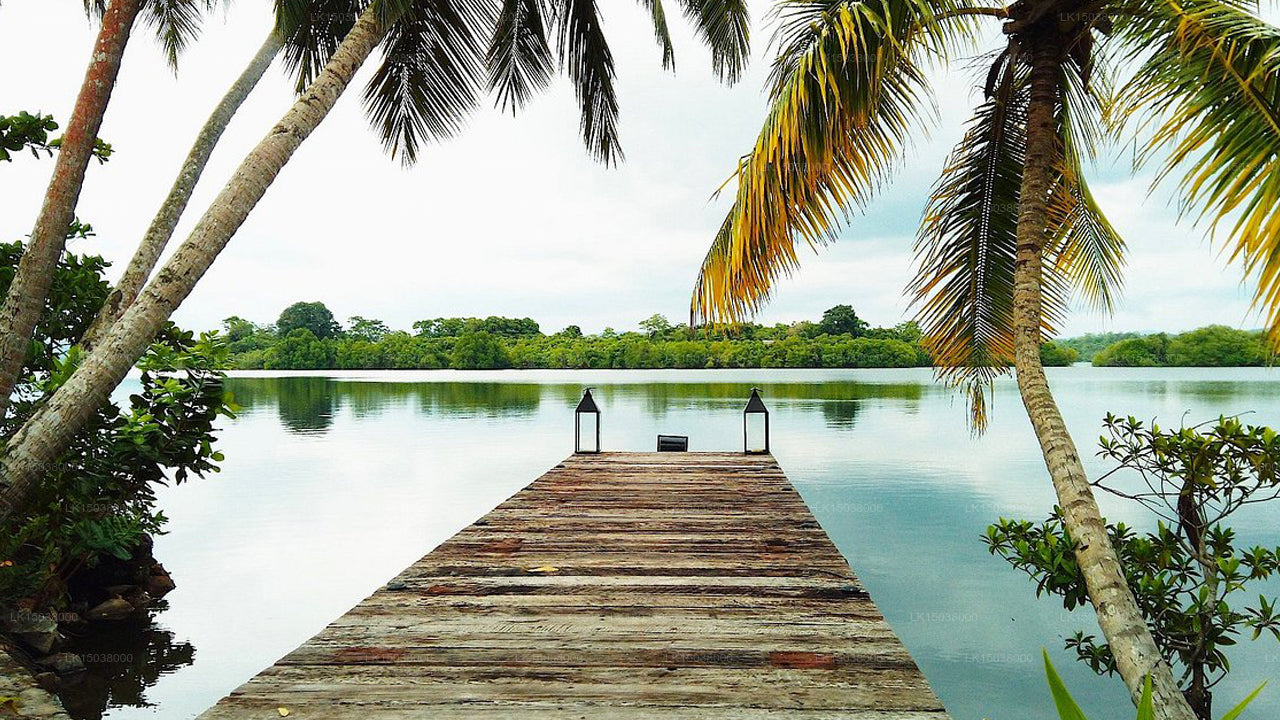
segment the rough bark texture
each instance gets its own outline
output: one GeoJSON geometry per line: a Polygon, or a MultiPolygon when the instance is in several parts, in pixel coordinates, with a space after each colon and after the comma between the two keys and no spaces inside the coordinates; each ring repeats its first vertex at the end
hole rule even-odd
{"type": "Polygon", "coordinates": [[[134,301],[146,283],[167,244],[170,240],[213,151],[231,120],[265,73],[284,44],[273,30],[238,79],[234,83],[210,116],[197,137],[166,199],[158,211],[125,271],[84,336],[81,345],[87,350],[98,344],[112,325],[134,301]]]}
{"type": "Polygon", "coordinates": [[[67,126],[40,212],[0,312],[0,417],[7,409],[10,395],[23,365],[34,329],[43,311],[56,265],[65,247],[67,230],[72,220],[98,135],[118,74],[123,54],[143,0],[112,0],[105,12],[85,78],[67,126]]]}
{"type": "Polygon", "coordinates": [[[1079,546],[1076,554],[1100,627],[1110,645],[1120,673],[1135,701],[1140,698],[1146,676],[1151,675],[1158,720],[1196,720],[1158,648],[1127,585],[1077,450],[1049,388],[1039,355],[1042,302],[1042,255],[1048,224],[1046,200],[1053,180],[1053,162],[1057,147],[1054,115],[1057,103],[1061,60],[1058,45],[1051,39],[1038,41],[1034,50],[1026,164],[1021,186],[1014,293],[1015,313],[1015,367],[1020,393],[1038,439],[1063,513],[1065,527],[1079,546]]]}
{"type": "Polygon", "coordinates": [[[30,418],[8,444],[0,487],[0,527],[16,512],[39,479],[146,350],[156,334],[180,303],[185,299],[247,217],[295,151],[328,114],[379,41],[386,35],[375,7],[363,14],[315,81],[286,113],[270,133],[249,153],[191,233],[141,294],[68,380],[30,418]]]}

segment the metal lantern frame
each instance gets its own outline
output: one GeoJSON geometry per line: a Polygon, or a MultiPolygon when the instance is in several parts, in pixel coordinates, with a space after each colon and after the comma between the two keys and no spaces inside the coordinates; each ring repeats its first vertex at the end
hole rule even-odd
{"type": "Polygon", "coordinates": [[[743,411],[743,446],[745,454],[770,454],[770,428],[769,411],[763,402],[758,388],[752,388],[751,395],[743,411]],[[748,417],[753,414],[758,415],[763,415],[764,423],[764,450],[752,450],[749,443],[748,430],[748,417]]]}
{"type": "Polygon", "coordinates": [[[598,454],[601,450],[601,413],[591,393],[591,388],[586,388],[580,401],[575,411],[575,454],[598,454]],[[581,421],[584,414],[595,414],[595,450],[582,450],[582,436],[581,421]]]}

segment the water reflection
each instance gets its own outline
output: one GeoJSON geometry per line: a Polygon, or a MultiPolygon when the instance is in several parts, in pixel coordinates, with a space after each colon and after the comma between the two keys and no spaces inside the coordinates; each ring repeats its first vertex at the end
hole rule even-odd
{"type": "MultiPolygon", "coordinates": [[[[329,429],[340,412],[349,412],[354,419],[377,419],[391,409],[411,407],[421,414],[459,417],[518,418],[535,414],[544,400],[555,405],[572,407],[582,395],[583,383],[469,382],[388,382],[372,380],[348,380],[314,376],[233,378],[227,384],[243,411],[253,413],[275,410],[283,426],[295,434],[321,434],[329,429]]],[[[770,406],[789,406],[799,411],[819,410],[831,429],[852,430],[864,400],[906,401],[907,409],[913,409],[929,387],[918,383],[800,382],[754,384],[742,382],[697,383],[642,383],[605,384],[595,389],[596,397],[607,405],[630,406],[637,402],[648,417],[662,419],[672,413],[706,408],[729,409],[741,407],[753,387],[759,386],[770,406]]]]}
{"type": "MultiPolygon", "coordinates": [[[[1045,689],[1039,650],[1047,647],[1090,718],[1112,717],[1128,701],[1118,681],[1097,678],[1062,649],[1062,638],[1093,623],[1086,610],[1067,614],[1056,601],[1035,598],[1034,584],[987,553],[978,535],[998,517],[1043,518],[1056,500],[1012,381],[997,383],[990,431],[981,439],[970,436],[963,400],[934,382],[929,371],[762,371],[376,372],[278,378],[237,376],[227,384],[246,410],[221,431],[220,447],[228,457],[219,478],[162,490],[161,499],[173,532],[157,539],[156,552],[180,582],[161,620],[201,650],[200,661],[146,691],[155,711],[128,704],[133,693],[121,690],[110,719],[190,718],[302,642],[414,561],[572,452],[573,408],[588,385],[602,408],[605,450],[652,450],[656,433],[689,434],[691,450],[741,449],[743,404],[757,385],[770,409],[774,453],[923,670],[955,720],[1051,720],[1055,715],[1045,689]],[[253,612],[243,612],[245,593],[253,593],[253,612]]],[[[1103,414],[1113,411],[1176,425],[1188,410],[1192,421],[1253,410],[1248,422],[1280,427],[1280,372],[1272,370],[1093,369],[1051,368],[1050,379],[1091,475],[1110,469],[1092,454],[1103,414]]],[[[1232,674],[1216,695],[1230,705],[1265,679],[1280,679],[1280,653],[1274,644],[1242,642],[1231,649],[1232,674]]],[[[1236,527],[1248,544],[1280,545],[1275,508],[1241,515],[1236,527]]],[[[1102,496],[1103,511],[1113,520],[1141,527],[1146,520],[1125,504],[1102,496]]],[[[1265,692],[1251,717],[1280,717],[1280,693],[1265,692]]]]}
{"type": "Polygon", "coordinates": [[[195,662],[195,648],[190,642],[176,641],[174,633],[155,624],[152,613],[162,612],[168,605],[160,600],[147,614],[109,623],[98,623],[86,628],[80,633],[69,633],[67,651],[79,654],[85,662],[86,670],[72,683],[60,690],[60,697],[69,714],[78,720],[100,720],[108,708],[150,708],[157,707],[147,697],[147,690],[163,677],[195,662]]]}
{"type": "Polygon", "coordinates": [[[507,383],[440,383],[420,384],[367,381],[347,381],[315,376],[278,377],[243,377],[230,379],[226,385],[243,411],[250,412],[276,411],[284,427],[297,434],[322,434],[330,428],[336,415],[345,410],[357,419],[376,419],[390,409],[415,404],[422,414],[462,416],[479,415],[494,418],[525,416],[537,410],[543,390],[539,385],[507,383]]]}

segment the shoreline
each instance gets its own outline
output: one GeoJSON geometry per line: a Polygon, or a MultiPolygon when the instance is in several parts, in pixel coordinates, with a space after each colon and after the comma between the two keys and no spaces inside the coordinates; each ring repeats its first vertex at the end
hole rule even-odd
{"type": "Polygon", "coordinates": [[[71,720],[58,698],[40,686],[29,669],[14,658],[6,645],[0,642],[0,710],[6,710],[6,701],[17,701],[13,710],[17,713],[16,717],[34,720],[71,720]]]}

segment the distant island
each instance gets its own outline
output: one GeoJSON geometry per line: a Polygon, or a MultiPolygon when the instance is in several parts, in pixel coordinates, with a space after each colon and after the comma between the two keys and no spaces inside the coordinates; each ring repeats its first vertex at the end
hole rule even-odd
{"type": "Polygon", "coordinates": [[[1211,325],[1179,334],[1158,333],[1143,335],[1136,333],[1115,333],[1093,334],[1062,340],[1058,344],[1077,353],[1080,360],[1102,367],[1123,367],[1200,366],[1223,367],[1260,366],[1272,363],[1272,353],[1260,331],[1247,331],[1220,325],[1211,325]]]}
{"type": "MultiPolygon", "coordinates": [[[[222,322],[236,369],[303,370],[352,369],[498,369],[900,368],[932,366],[931,357],[922,346],[919,325],[909,321],[889,327],[871,327],[848,305],[833,306],[817,320],[767,326],[748,322],[720,330],[694,329],[656,314],[626,332],[608,328],[592,336],[573,324],[549,335],[531,318],[433,318],[414,322],[410,331],[392,329],[382,321],[355,315],[342,325],[322,302],[297,302],[285,309],[274,323],[258,324],[234,315],[222,322]]],[[[1269,359],[1261,335],[1216,325],[1177,335],[1095,334],[1043,344],[1041,354],[1045,365],[1064,366],[1087,360],[1098,366],[1212,365],[1217,366],[1262,365],[1269,359]]]]}

